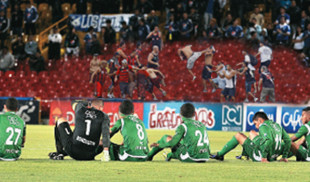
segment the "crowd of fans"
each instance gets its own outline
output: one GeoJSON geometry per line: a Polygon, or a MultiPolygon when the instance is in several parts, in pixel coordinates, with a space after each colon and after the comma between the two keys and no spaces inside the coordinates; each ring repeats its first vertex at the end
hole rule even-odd
{"type": "MultiPolygon", "coordinates": [[[[124,0],[120,7],[120,1],[110,0],[101,1],[97,0],[81,0],[77,1],[67,0],[57,0],[53,1],[43,0],[33,0],[37,7],[42,3],[48,3],[52,9],[53,15],[53,21],[60,19],[62,14],[61,4],[64,3],[76,4],[76,13],[81,14],[85,14],[87,10],[87,3],[92,3],[91,10],[92,14],[111,13],[133,13],[128,22],[122,20],[119,34],[120,42],[135,41],[144,42],[150,39],[152,44],[158,46],[160,50],[164,41],[191,40],[208,41],[214,39],[242,39],[247,41],[255,49],[259,47],[259,41],[271,46],[276,45],[290,46],[300,53],[300,57],[308,66],[310,54],[310,16],[310,2],[298,0],[281,0],[277,1],[263,0],[252,1],[230,0],[231,1],[222,0],[138,0],[136,4],[131,0],[124,0]],[[268,12],[271,17],[265,17],[268,12]],[[161,10],[162,17],[158,15],[161,10]]],[[[31,36],[25,44],[19,36],[24,34],[28,35],[33,35],[37,34],[36,27],[36,21],[40,18],[36,8],[30,1],[2,0],[0,6],[0,46],[3,50],[12,36],[17,36],[16,41],[11,44],[12,54],[18,59],[30,58],[35,60],[36,54],[41,54],[37,44],[31,36]],[[25,11],[21,10],[21,4],[25,4],[25,11]],[[10,8],[10,18],[7,18],[8,8],[10,8]]],[[[61,35],[57,29],[53,29],[48,38],[49,55],[48,60],[59,59],[60,55],[60,48],[64,46],[67,54],[72,54],[76,56],[80,55],[80,43],[85,43],[85,54],[99,54],[110,45],[116,43],[116,33],[111,24],[111,20],[106,20],[106,26],[101,28],[101,32],[96,33],[91,26],[84,39],[80,41],[74,27],[67,31],[66,35],[61,35]]]]}

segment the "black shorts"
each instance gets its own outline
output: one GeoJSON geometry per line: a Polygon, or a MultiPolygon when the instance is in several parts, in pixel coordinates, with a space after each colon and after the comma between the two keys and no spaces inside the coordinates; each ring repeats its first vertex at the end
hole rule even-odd
{"type": "Polygon", "coordinates": [[[212,68],[212,66],[208,65],[206,66],[204,66],[202,73],[202,77],[204,80],[208,80],[211,79],[211,74],[213,73],[209,72],[210,71],[206,68],[209,67],[211,70],[212,68]]]}
{"type": "Polygon", "coordinates": [[[82,150],[78,147],[74,145],[73,133],[71,129],[69,124],[66,122],[62,122],[64,123],[59,124],[58,129],[60,137],[60,141],[65,151],[68,155],[74,159],[79,160],[94,160],[96,153],[95,151],[84,151],[82,150]]]}

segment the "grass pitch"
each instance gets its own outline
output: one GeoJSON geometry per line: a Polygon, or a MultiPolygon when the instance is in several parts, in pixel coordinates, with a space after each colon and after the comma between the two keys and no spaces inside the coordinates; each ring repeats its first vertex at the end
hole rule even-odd
{"type": "MultiPolygon", "coordinates": [[[[174,160],[170,162],[165,162],[161,153],[156,156],[152,162],[111,162],[105,163],[100,161],[101,155],[97,156],[96,161],[78,161],[72,160],[69,156],[62,161],[57,161],[49,160],[47,154],[52,151],[55,151],[53,131],[53,126],[29,125],[27,128],[26,144],[21,156],[20,160],[13,162],[0,162],[0,181],[71,181],[163,181],[266,181],[286,181],[290,180],[299,181],[310,181],[310,175],[308,174],[310,169],[310,163],[300,162],[294,162],[295,157],[291,158],[289,163],[272,162],[268,164],[254,163],[250,161],[235,160],[235,156],[241,153],[242,148],[238,146],[237,148],[225,156],[225,161],[221,162],[212,160],[206,163],[184,163],[174,160]]],[[[219,132],[209,131],[208,133],[211,145],[212,154],[221,149],[226,142],[231,139],[235,132],[219,132]]],[[[163,134],[169,134],[173,135],[175,131],[152,130],[148,130],[148,135],[150,143],[157,141],[163,134]]],[[[119,134],[114,137],[112,141],[117,143],[121,143],[121,137],[119,134]]]]}

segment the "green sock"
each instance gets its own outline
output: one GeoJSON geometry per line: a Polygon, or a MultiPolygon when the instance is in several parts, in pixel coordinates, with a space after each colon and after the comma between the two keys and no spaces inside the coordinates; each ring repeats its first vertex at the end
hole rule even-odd
{"type": "MultiPolygon", "coordinates": [[[[148,154],[148,161],[152,161],[153,157],[158,153],[163,150],[163,148],[157,147],[153,147],[152,149],[148,154]]],[[[161,144],[167,143],[167,137],[170,135],[165,135],[156,143],[161,144]]]]}
{"type": "Polygon", "coordinates": [[[222,156],[223,156],[227,153],[233,149],[239,144],[236,138],[235,137],[234,135],[233,137],[222,149],[222,150],[217,153],[217,155],[222,156]]]}
{"type": "Polygon", "coordinates": [[[248,156],[244,149],[243,148],[242,153],[241,155],[244,156],[248,156]]]}
{"type": "Polygon", "coordinates": [[[163,148],[155,147],[152,148],[152,149],[148,154],[147,160],[150,161],[152,161],[154,156],[158,153],[163,150],[163,148]]]}

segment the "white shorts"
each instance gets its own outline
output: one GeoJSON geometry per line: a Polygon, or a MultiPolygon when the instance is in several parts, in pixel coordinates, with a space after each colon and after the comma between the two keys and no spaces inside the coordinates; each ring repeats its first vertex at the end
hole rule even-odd
{"type": "Polygon", "coordinates": [[[72,54],[76,56],[80,55],[79,54],[79,47],[71,48],[67,47],[66,49],[66,53],[68,54],[72,54]]]}
{"type": "Polygon", "coordinates": [[[187,60],[187,69],[190,69],[191,70],[194,66],[195,61],[200,57],[202,53],[200,52],[194,52],[192,56],[187,60]]]}
{"type": "Polygon", "coordinates": [[[223,90],[224,89],[226,84],[224,79],[218,78],[218,77],[211,80],[216,84],[218,84],[218,87],[223,90]]]}

